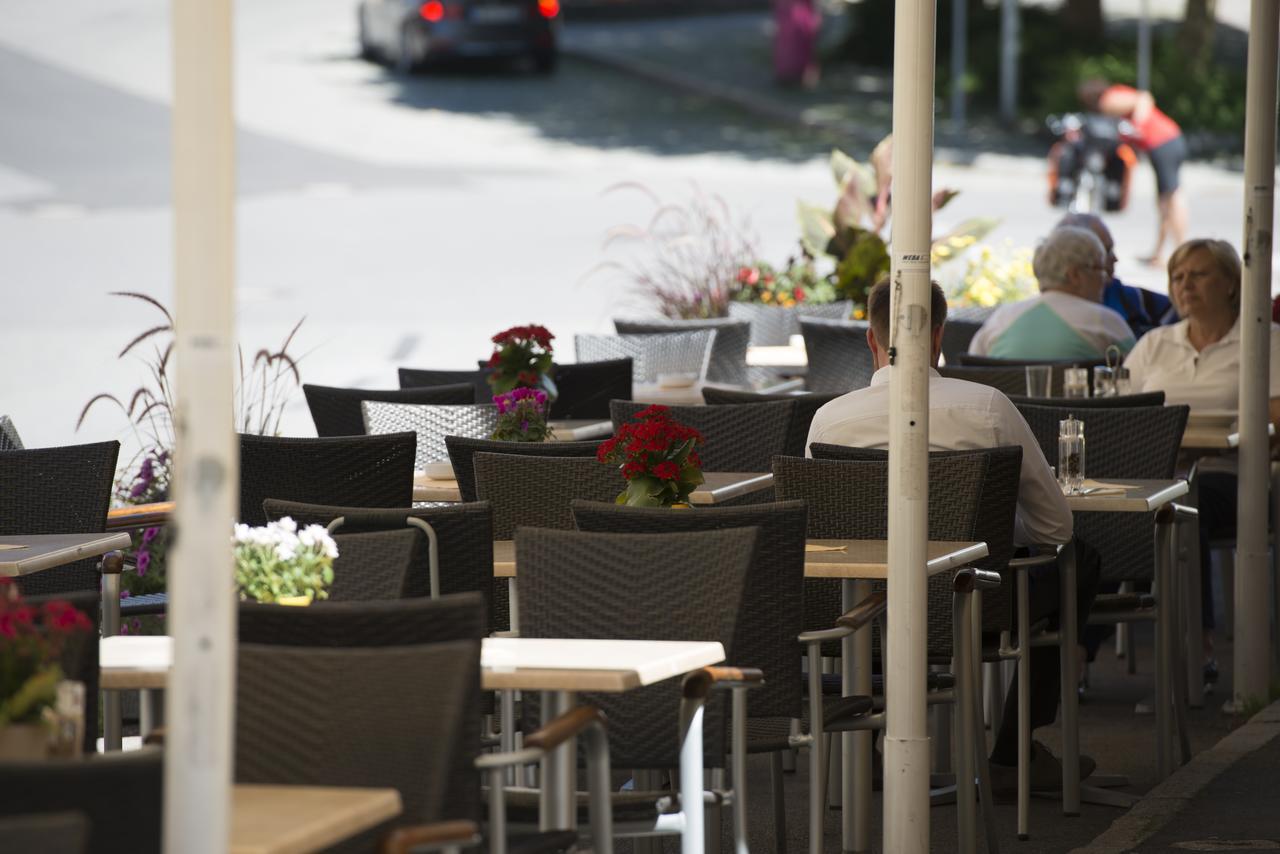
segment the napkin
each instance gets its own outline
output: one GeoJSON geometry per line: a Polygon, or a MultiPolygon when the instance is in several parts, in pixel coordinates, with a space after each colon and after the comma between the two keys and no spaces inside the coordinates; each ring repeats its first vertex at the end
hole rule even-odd
{"type": "Polygon", "coordinates": [[[847,552],[847,546],[832,546],[816,544],[809,544],[807,543],[805,547],[805,552],[847,552]]]}
{"type": "Polygon", "coordinates": [[[1085,479],[1082,485],[1082,495],[1123,495],[1129,490],[1137,488],[1136,486],[1085,479]]]}

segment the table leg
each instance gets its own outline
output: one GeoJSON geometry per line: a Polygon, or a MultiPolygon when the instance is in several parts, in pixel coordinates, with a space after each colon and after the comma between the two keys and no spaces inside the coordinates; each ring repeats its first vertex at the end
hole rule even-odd
{"type": "MultiPolygon", "coordinates": [[[[120,575],[116,573],[103,572],[101,576],[102,616],[102,637],[109,637],[118,635],[120,626],[120,575]]],[[[102,690],[104,749],[108,751],[118,751],[122,749],[122,717],[120,692],[113,690],[102,690]]]]}
{"type": "Polygon", "coordinates": [[[1271,465],[1270,500],[1271,504],[1272,558],[1273,606],[1272,633],[1273,673],[1280,669],[1280,463],[1274,462],[1271,465]]]}
{"type": "MultiPolygon", "coordinates": [[[[1202,572],[1208,572],[1209,568],[1200,566],[1199,527],[1197,518],[1180,522],[1187,529],[1180,541],[1185,545],[1185,560],[1174,564],[1182,568],[1181,576],[1185,622],[1184,626],[1187,650],[1185,664],[1188,692],[1187,700],[1190,707],[1201,708],[1204,703],[1203,660],[1204,636],[1201,615],[1202,606],[1200,581],[1202,572]]],[[[1189,482],[1189,492],[1186,498],[1188,506],[1198,507],[1198,478],[1193,477],[1189,482]]]]}
{"type": "Polygon", "coordinates": [[[1178,597],[1171,576],[1171,557],[1175,555],[1176,541],[1173,534],[1174,520],[1172,508],[1164,508],[1157,513],[1155,525],[1155,573],[1158,592],[1158,607],[1156,627],[1155,714],[1157,745],[1157,766],[1160,779],[1165,779],[1172,771],[1173,740],[1172,735],[1173,694],[1170,667],[1174,665],[1173,656],[1178,597]]]}
{"type": "Polygon", "coordinates": [[[703,741],[702,736],[704,708],[700,705],[691,717],[680,748],[680,781],[681,807],[684,818],[684,826],[681,839],[681,854],[704,854],[705,808],[703,797],[703,741]]]}
{"type": "MultiPolygon", "coordinates": [[[[874,733],[870,731],[842,733],[842,813],[841,824],[842,852],[870,852],[872,804],[872,752],[874,748],[874,733]]],[[[871,628],[867,627],[842,640],[842,695],[870,695],[872,689],[871,628]]],[[[849,611],[871,592],[871,582],[845,579],[842,583],[842,611],[849,611]]]]}
{"type": "MultiPolygon", "coordinates": [[[[570,737],[558,747],[549,752],[542,761],[540,808],[540,829],[544,831],[550,830],[573,829],[576,824],[575,778],[576,774],[576,739],[570,737]]],[[[567,691],[542,692],[542,719],[544,724],[569,710],[574,702],[574,693],[567,691]]]]}
{"type": "Polygon", "coordinates": [[[1060,602],[1060,657],[1063,787],[1063,813],[1069,816],[1080,815],[1078,700],[1076,689],[1077,659],[1077,624],[1076,555],[1073,541],[1063,546],[1059,556],[1060,602]]]}
{"type": "Polygon", "coordinates": [[[519,636],[519,606],[517,578],[513,576],[508,579],[509,605],[509,629],[517,636],[519,636]]]}

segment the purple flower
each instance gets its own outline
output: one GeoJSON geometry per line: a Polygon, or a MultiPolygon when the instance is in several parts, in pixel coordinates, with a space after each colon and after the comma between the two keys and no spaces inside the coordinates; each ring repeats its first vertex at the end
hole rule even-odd
{"type": "Polygon", "coordinates": [[[129,493],[129,498],[138,498],[145,494],[150,484],[140,478],[135,481],[135,483],[129,493]]]}
{"type": "Polygon", "coordinates": [[[144,532],[141,541],[144,545],[148,544],[155,540],[161,529],[157,527],[148,527],[144,532]]]}
{"type": "Polygon", "coordinates": [[[522,432],[527,432],[529,428],[529,423],[527,419],[526,420],[522,420],[520,428],[522,432]]]}
{"type": "Polygon", "coordinates": [[[139,577],[145,576],[151,561],[151,556],[150,552],[143,550],[137,554],[136,571],[139,577]]]}

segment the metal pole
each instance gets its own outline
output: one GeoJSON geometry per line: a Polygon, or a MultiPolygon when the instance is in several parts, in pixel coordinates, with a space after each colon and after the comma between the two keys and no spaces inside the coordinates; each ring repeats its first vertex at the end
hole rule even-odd
{"type": "Polygon", "coordinates": [[[934,0],[897,0],[895,18],[893,119],[895,172],[895,210],[891,251],[892,301],[890,412],[888,647],[891,651],[887,677],[884,795],[885,823],[884,850],[902,854],[923,854],[929,850],[929,782],[930,760],[926,705],[926,594],[928,467],[928,383],[930,359],[930,254],[936,7],[934,0]]]}
{"type": "Polygon", "coordinates": [[[967,0],[953,0],[953,17],[951,55],[951,118],[956,130],[964,129],[966,122],[966,100],[964,86],[964,79],[967,63],[967,0]]]}
{"type": "Polygon", "coordinates": [[[166,693],[168,730],[165,757],[164,849],[171,854],[223,854],[229,849],[236,630],[230,540],[238,490],[237,448],[233,431],[234,243],[235,175],[231,0],[177,1],[171,3],[174,81],[172,114],[175,271],[176,438],[174,487],[176,540],[171,557],[169,624],[174,641],[174,666],[166,693]]]}
{"type": "Polygon", "coordinates": [[[1245,149],[1245,205],[1244,266],[1240,311],[1241,347],[1240,364],[1250,369],[1240,371],[1238,522],[1235,591],[1234,701],[1238,709],[1247,699],[1266,701],[1270,671],[1269,624],[1270,583],[1267,549],[1267,493],[1269,482],[1269,446],[1268,429],[1271,263],[1277,103],[1277,40],[1280,33],[1280,6],[1272,0],[1252,0],[1249,33],[1245,149]]]}
{"type": "Polygon", "coordinates": [[[1150,0],[1141,0],[1138,22],[1137,35],[1137,75],[1136,84],[1138,89],[1144,91],[1150,91],[1151,39],[1150,0]]]}
{"type": "Polygon", "coordinates": [[[1020,20],[1017,0],[1002,0],[1000,63],[999,109],[1000,118],[1007,123],[1015,122],[1018,96],[1018,56],[1020,36],[1019,28],[1020,20]]]}

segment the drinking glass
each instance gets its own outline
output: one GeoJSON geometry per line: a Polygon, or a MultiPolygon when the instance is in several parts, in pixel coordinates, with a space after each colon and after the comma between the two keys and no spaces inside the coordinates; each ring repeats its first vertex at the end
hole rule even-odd
{"type": "Polygon", "coordinates": [[[1025,373],[1026,391],[1027,397],[1038,398],[1046,398],[1050,396],[1050,390],[1052,374],[1052,367],[1048,365],[1028,365],[1024,367],[1025,373]]]}
{"type": "Polygon", "coordinates": [[[1087,368],[1066,368],[1064,372],[1063,397],[1068,398],[1089,398],[1089,373],[1087,368]]]}
{"type": "Polygon", "coordinates": [[[1059,445],[1059,458],[1057,470],[1058,481],[1065,495],[1080,494],[1085,477],[1085,447],[1084,424],[1072,416],[1060,422],[1059,445]]]}
{"type": "Polygon", "coordinates": [[[1130,374],[1128,368],[1121,366],[1114,368],[1114,383],[1115,393],[1117,396],[1130,394],[1132,389],[1130,374]]]}
{"type": "Polygon", "coordinates": [[[1115,369],[1107,366],[1096,366],[1093,372],[1093,397],[1109,397],[1116,395],[1115,369]]]}

